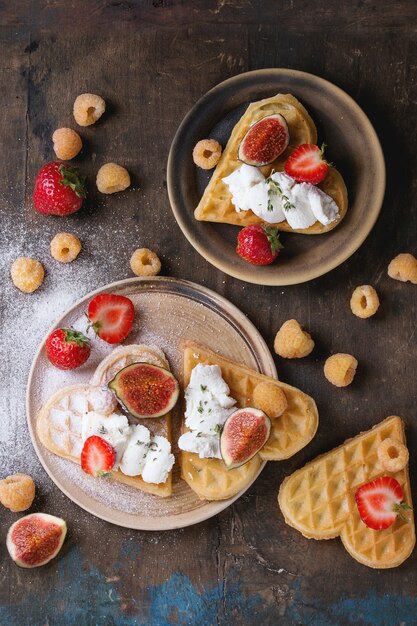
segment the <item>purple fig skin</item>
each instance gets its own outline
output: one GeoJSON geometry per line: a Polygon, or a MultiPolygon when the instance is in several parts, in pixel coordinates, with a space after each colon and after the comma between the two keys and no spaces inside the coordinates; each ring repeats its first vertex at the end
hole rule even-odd
{"type": "Polygon", "coordinates": [[[161,367],[146,363],[135,363],[122,368],[108,384],[109,389],[114,393],[119,403],[126,412],[137,418],[155,418],[165,416],[175,405],[179,396],[179,384],[171,372],[161,367]],[[167,383],[159,389],[157,384],[158,380],[167,383]],[[159,391],[159,396],[151,391],[159,391]],[[152,381],[152,375],[156,377],[152,381]]]}
{"type": "Polygon", "coordinates": [[[64,542],[67,531],[67,526],[64,520],[55,516],[43,513],[34,513],[23,517],[16,521],[9,529],[6,540],[6,545],[10,555],[13,560],[19,567],[26,568],[32,568],[39,567],[46,564],[58,554],[64,542]],[[45,532],[49,528],[49,533],[45,532]]]}
{"type": "Polygon", "coordinates": [[[287,123],[284,117],[280,114],[272,114],[265,117],[251,125],[240,143],[237,156],[239,160],[248,165],[259,167],[271,164],[284,152],[288,145],[290,137],[287,123]],[[270,138],[270,143],[268,144],[265,134],[256,137],[256,132],[261,130],[263,125],[271,124],[276,119],[280,124],[282,136],[270,138]],[[258,150],[257,159],[255,155],[258,150]],[[264,158],[260,158],[262,154],[264,158]],[[255,145],[258,141],[258,146],[255,145]]]}
{"type": "MultiPolygon", "coordinates": [[[[262,410],[251,407],[246,407],[234,411],[228,418],[224,424],[220,439],[220,449],[223,460],[228,470],[239,467],[251,460],[262,448],[268,440],[271,432],[271,420],[262,410]],[[255,429],[252,433],[250,441],[251,447],[248,446],[247,455],[242,459],[240,454],[238,459],[234,458],[230,451],[230,437],[234,437],[234,442],[236,445],[236,438],[238,438],[240,433],[233,432],[236,426],[241,427],[241,423],[245,414],[251,414],[254,419],[258,420],[259,426],[258,431],[262,428],[264,432],[257,432],[255,429]]],[[[247,441],[248,437],[247,433],[241,432],[243,442],[247,441]]]]}

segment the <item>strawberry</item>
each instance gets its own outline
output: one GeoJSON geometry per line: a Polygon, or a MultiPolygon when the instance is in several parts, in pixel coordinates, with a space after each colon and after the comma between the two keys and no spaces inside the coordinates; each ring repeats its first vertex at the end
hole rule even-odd
{"type": "Polygon", "coordinates": [[[95,477],[106,477],[111,471],[114,466],[116,459],[116,453],[114,448],[105,439],[95,435],[87,438],[84,443],[81,453],[81,467],[84,472],[95,477]]]}
{"type": "Polygon", "coordinates": [[[134,316],[134,307],[132,301],[128,298],[120,295],[110,294],[99,294],[90,301],[88,308],[87,316],[90,322],[90,325],[99,337],[108,343],[113,344],[123,341],[129,333],[132,327],[134,316]]]}
{"type": "Polygon", "coordinates": [[[89,339],[81,333],[71,328],[60,328],[52,332],[47,339],[45,344],[46,354],[50,362],[56,367],[63,370],[69,370],[77,368],[84,364],[90,356],[91,349],[89,339]]]}
{"type": "Polygon", "coordinates": [[[388,476],[383,476],[360,487],[355,494],[355,499],[361,519],[369,528],[376,530],[381,530],[389,528],[395,521],[398,514],[404,521],[408,521],[403,512],[406,510],[411,510],[411,507],[403,501],[404,496],[402,488],[396,479],[388,476]]]}
{"type": "Polygon", "coordinates": [[[317,184],[323,181],[327,174],[328,168],[328,164],[324,159],[324,143],[320,149],[317,145],[311,144],[302,144],[293,151],[285,163],[285,173],[294,179],[298,182],[304,182],[313,184],[317,184]]]}
{"type": "Polygon", "coordinates": [[[241,257],[252,264],[261,265],[266,265],[272,263],[277,257],[282,246],[279,240],[277,229],[266,224],[260,224],[256,224],[247,226],[240,231],[238,235],[238,244],[236,250],[241,257]]]}
{"type": "Polygon", "coordinates": [[[86,194],[84,178],[79,175],[77,168],[68,165],[61,162],[51,162],[44,165],[40,170],[36,178],[33,198],[35,209],[42,214],[63,215],[67,215],[78,211],[81,207],[86,194]]]}

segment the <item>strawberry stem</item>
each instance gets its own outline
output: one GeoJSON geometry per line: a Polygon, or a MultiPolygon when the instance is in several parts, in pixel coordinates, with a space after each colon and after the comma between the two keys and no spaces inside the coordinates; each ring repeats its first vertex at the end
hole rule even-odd
{"type": "Polygon", "coordinates": [[[71,188],[78,197],[86,198],[85,178],[79,174],[78,169],[72,166],[68,166],[63,164],[59,167],[59,171],[62,177],[63,178],[59,181],[61,185],[66,186],[71,188]]]}
{"type": "Polygon", "coordinates": [[[284,247],[280,242],[278,232],[276,228],[263,224],[262,227],[266,234],[269,243],[271,248],[271,253],[274,254],[278,251],[284,247]]]}
{"type": "Polygon", "coordinates": [[[65,342],[75,342],[79,347],[84,347],[89,345],[90,341],[84,334],[72,328],[63,329],[65,337],[65,342]]]}

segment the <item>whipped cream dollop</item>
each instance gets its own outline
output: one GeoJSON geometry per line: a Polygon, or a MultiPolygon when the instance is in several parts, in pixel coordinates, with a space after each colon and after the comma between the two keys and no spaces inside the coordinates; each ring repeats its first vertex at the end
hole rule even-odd
{"type": "Polygon", "coordinates": [[[165,482],[175,462],[175,458],[171,451],[171,445],[167,438],[157,435],[152,436],[149,430],[144,425],[129,425],[128,421],[126,416],[115,413],[104,415],[95,411],[89,411],[82,418],[82,437],[83,443],[90,436],[97,435],[109,443],[114,449],[116,453],[116,460],[113,469],[119,469],[128,476],[136,476],[141,475],[145,482],[158,484],[165,482]]]}
{"type": "Polygon", "coordinates": [[[186,409],[185,414],[185,424],[189,430],[180,437],[178,443],[180,449],[198,454],[202,458],[221,458],[220,449],[220,433],[223,425],[228,417],[235,409],[236,400],[230,396],[230,389],[222,377],[221,368],[217,365],[205,365],[200,363],[192,369],[189,384],[185,392],[186,409]]]}
{"type": "Polygon", "coordinates": [[[227,185],[232,197],[232,202],[237,212],[250,210],[264,221],[270,223],[278,223],[286,220],[293,229],[306,229],[317,221],[324,225],[328,225],[339,217],[339,210],[337,204],[331,197],[316,186],[309,183],[297,183],[293,178],[282,172],[274,172],[269,178],[265,178],[258,168],[244,164],[222,180],[227,185]]]}

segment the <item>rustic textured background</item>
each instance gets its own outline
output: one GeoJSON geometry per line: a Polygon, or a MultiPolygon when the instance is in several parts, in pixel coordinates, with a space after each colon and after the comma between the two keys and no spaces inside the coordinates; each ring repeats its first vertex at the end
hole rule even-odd
{"type": "Polygon", "coordinates": [[[400,251],[416,252],[416,113],[417,4],[411,0],[391,1],[202,0],[191,2],[176,0],[133,1],[79,0],[0,0],[0,179],[2,302],[2,373],[0,426],[0,476],[20,470],[31,472],[39,488],[33,508],[63,516],[69,524],[68,538],[60,557],[39,571],[23,571],[12,563],[3,547],[8,527],[17,517],[2,508],[0,512],[0,625],[35,625],[232,624],[413,624],[417,624],[417,560],[415,555],[397,570],[374,572],[354,562],[338,540],[312,543],[285,525],[276,505],[276,492],[283,477],[311,458],[394,412],[405,417],[415,476],[416,418],[414,391],[416,359],[416,287],[392,281],[386,275],[387,263],[400,251]],[[322,422],[313,443],[287,463],[269,464],[254,486],[232,507],[218,517],[192,528],[164,533],[135,532],[105,524],[79,509],[57,490],[38,463],[27,435],[24,401],[26,380],[33,353],[50,323],[76,299],[96,287],[130,275],[128,260],[133,249],[145,245],[157,250],[163,260],[163,273],[200,282],[224,295],[244,311],[271,345],[278,326],[290,316],[307,325],[317,342],[310,358],[297,362],[276,361],[280,377],[310,393],[317,401],[322,422]],[[167,152],[178,124],[197,99],[215,84],[239,72],[264,67],[290,67],[318,74],[346,90],[365,109],[380,137],[387,162],[388,186],[381,218],[363,246],[349,261],[330,274],[305,285],[277,289],[244,284],[216,271],[189,246],[177,227],[168,203],[165,176],[167,152]],[[110,106],[100,124],[82,131],[86,149],[76,161],[89,178],[91,193],[84,209],[65,220],[37,215],[30,204],[34,178],[42,163],[53,158],[50,137],[56,127],[73,124],[71,109],[75,96],[86,90],[102,94],[110,106]],[[20,254],[32,255],[43,261],[48,273],[43,287],[31,297],[21,294],[10,285],[9,265],[20,254]],[[322,377],[322,361],[332,351],[353,352],[360,362],[354,385],[344,390],[333,389],[322,377]],[[113,197],[98,196],[93,185],[95,171],[108,159],[123,163],[133,174],[133,188],[113,197]],[[62,268],[48,255],[49,240],[61,229],[78,233],[85,249],[77,262],[62,268]],[[373,320],[354,319],[348,308],[352,288],[365,282],[375,285],[381,297],[381,309],[373,320]]]}

